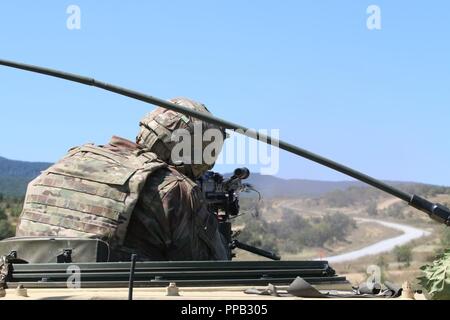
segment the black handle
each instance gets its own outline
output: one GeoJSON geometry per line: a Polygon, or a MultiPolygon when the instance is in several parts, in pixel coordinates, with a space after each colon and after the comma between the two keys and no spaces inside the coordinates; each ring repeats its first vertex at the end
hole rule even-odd
{"type": "Polygon", "coordinates": [[[237,240],[233,240],[231,245],[235,248],[238,248],[255,254],[268,258],[272,260],[281,260],[281,257],[272,252],[271,252],[258,248],[242,243],[237,240]]]}

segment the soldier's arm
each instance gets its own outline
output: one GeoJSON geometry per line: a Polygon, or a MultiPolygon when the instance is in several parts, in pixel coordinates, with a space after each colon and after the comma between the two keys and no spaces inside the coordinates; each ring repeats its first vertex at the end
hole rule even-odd
{"type": "Polygon", "coordinates": [[[190,179],[176,171],[172,171],[171,179],[177,180],[172,183],[167,184],[164,191],[160,193],[167,223],[171,232],[172,243],[169,249],[169,258],[172,260],[227,260],[227,254],[221,237],[218,228],[218,223],[215,215],[208,211],[204,197],[198,186],[190,179]]]}
{"type": "Polygon", "coordinates": [[[203,196],[196,184],[184,176],[169,169],[164,169],[148,179],[142,195],[131,220],[128,235],[129,241],[134,247],[138,246],[148,252],[150,248],[152,252],[157,249],[161,256],[168,260],[197,260],[226,259],[226,254],[218,230],[216,218],[206,208],[203,196]]]}
{"type": "Polygon", "coordinates": [[[205,252],[207,251],[210,255],[204,259],[211,260],[228,260],[227,251],[225,247],[227,245],[220,233],[218,223],[216,216],[207,209],[206,202],[203,194],[198,186],[195,186],[191,192],[191,206],[195,216],[195,220],[197,224],[199,241],[205,246],[205,252]]]}

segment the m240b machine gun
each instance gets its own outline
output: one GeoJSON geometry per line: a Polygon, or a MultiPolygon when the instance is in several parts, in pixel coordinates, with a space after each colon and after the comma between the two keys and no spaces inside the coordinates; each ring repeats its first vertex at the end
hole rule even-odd
{"type": "Polygon", "coordinates": [[[235,169],[234,174],[227,179],[222,175],[216,172],[210,171],[206,172],[197,182],[203,193],[207,202],[208,209],[211,213],[215,214],[219,222],[219,229],[228,248],[228,256],[230,260],[234,257],[233,249],[238,248],[274,260],[282,259],[276,254],[241,242],[235,238],[237,234],[233,232],[232,227],[231,220],[240,215],[239,194],[245,192],[257,191],[249,184],[241,182],[250,176],[250,170],[244,167],[235,169]]]}

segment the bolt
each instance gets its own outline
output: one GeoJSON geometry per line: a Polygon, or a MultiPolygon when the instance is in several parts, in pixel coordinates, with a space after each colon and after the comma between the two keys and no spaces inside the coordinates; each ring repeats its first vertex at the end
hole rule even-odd
{"type": "Polygon", "coordinates": [[[166,296],[179,296],[179,289],[176,285],[176,283],[170,283],[168,287],[166,287],[166,296]]]}
{"type": "Polygon", "coordinates": [[[22,297],[28,297],[27,290],[22,284],[19,284],[16,290],[16,295],[22,297]]]}

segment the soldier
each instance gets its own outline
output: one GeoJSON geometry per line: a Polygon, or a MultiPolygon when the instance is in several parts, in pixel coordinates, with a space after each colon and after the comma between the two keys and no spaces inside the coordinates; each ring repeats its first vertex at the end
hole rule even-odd
{"type": "MultiPolygon", "coordinates": [[[[182,163],[173,159],[172,151],[176,144],[171,137],[175,130],[182,129],[190,133],[193,141],[194,127],[200,125],[203,130],[214,127],[200,120],[158,107],[141,121],[136,143],[114,136],[107,146],[97,146],[90,144],[71,149],[64,158],[44,172],[29,184],[23,210],[16,232],[16,236],[59,236],[100,238],[110,245],[112,261],[127,261],[132,253],[137,253],[141,260],[224,260],[228,258],[223,239],[219,231],[216,217],[207,210],[202,193],[194,181],[206,171],[212,168],[213,163],[186,161],[182,163]]],[[[209,112],[203,104],[184,98],[177,98],[169,101],[203,112],[209,112]]],[[[217,157],[223,142],[224,130],[216,127],[222,135],[218,150],[213,156],[217,157]]],[[[202,152],[207,144],[202,143],[202,152]]]]}

